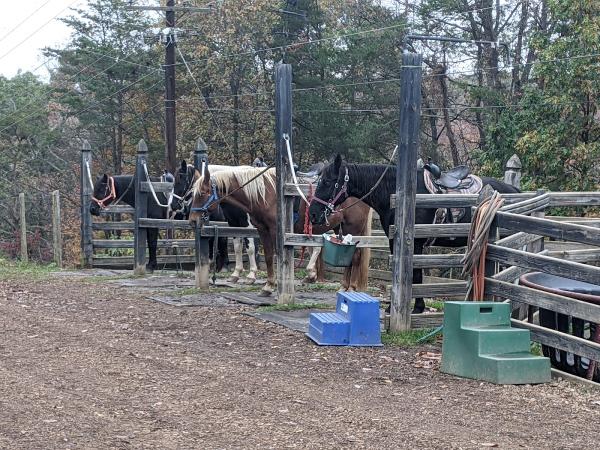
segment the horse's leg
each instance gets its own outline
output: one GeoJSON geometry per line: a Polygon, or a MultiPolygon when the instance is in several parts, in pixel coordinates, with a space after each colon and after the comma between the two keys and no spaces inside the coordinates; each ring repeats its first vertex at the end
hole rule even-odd
{"type": "Polygon", "coordinates": [[[271,235],[267,230],[263,230],[263,233],[259,231],[263,245],[265,255],[265,259],[267,270],[267,282],[263,287],[261,291],[260,296],[270,296],[275,288],[275,276],[273,262],[274,264],[274,240],[271,235]]]}
{"type": "Polygon", "coordinates": [[[317,266],[316,268],[317,261],[321,252],[321,247],[313,247],[310,259],[306,268],[307,276],[303,279],[303,283],[315,283],[317,280],[317,266]]]}
{"type": "Polygon", "coordinates": [[[234,271],[230,277],[229,277],[228,281],[235,283],[239,280],[240,276],[243,271],[243,256],[242,251],[243,251],[241,239],[239,238],[233,238],[233,244],[235,256],[235,267],[234,271]]]}
{"type": "Polygon", "coordinates": [[[247,253],[249,260],[249,271],[246,277],[247,281],[251,284],[256,283],[256,274],[258,270],[256,261],[255,246],[254,239],[249,237],[248,242],[247,253]]]}
{"type": "Polygon", "coordinates": [[[222,271],[227,271],[229,263],[228,250],[228,242],[227,238],[219,238],[217,245],[218,246],[217,267],[217,271],[221,272],[222,271]]]}
{"type": "Polygon", "coordinates": [[[146,266],[146,271],[151,274],[157,267],[157,247],[158,233],[158,229],[154,228],[147,228],[147,241],[149,252],[149,260],[146,266]]]}
{"type": "MultiPolygon", "coordinates": [[[[414,308],[413,309],[412,314],[419,314],[424,312],[425,308],[425,303],[423,298],[415,298],[414,308]]],[[[413,269],[413,284],[422,284],[423,280],[423,269],[413,269]]],[[[419,255],[423,254],[424,240],[422,239],[416,239],[414,246],[414,254],[419,255]]]]}

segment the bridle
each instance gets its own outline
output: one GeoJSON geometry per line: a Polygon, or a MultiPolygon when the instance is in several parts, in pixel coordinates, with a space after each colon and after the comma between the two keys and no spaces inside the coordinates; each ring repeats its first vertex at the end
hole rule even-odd
{"type": "Polygon", "coordinates": [[[191,208],[189,212],[200,212],[205,218],[208,214],[210,206],[214,204],[219,202],[219,198],[218,193],[216,181],[213,179],[211,179],[211,191],[210,195],[203,205],[199,207],[191,208]]]}
{"type": "Polygon", "coordinates": [[[339,177],[335,184],[333,193],[329,201],[325,201],[313,195],[310,202],[312,203],[314,201],[321,204],[325,206],[325,217],[331,215],[335,210],[336,202],[343,196],[348,197],[347,191],[348,189],[349,176],[347,167],[345,165],[345,174],[343,179],[344,181],[341,187],[338,191],[340,181],[339,177]]]}
{"type": "MultiPolygon", "coordinates": [[[[191,165],[186,169],[185,178],[186,181],[185,186],[185,191],[182,196],[175,194],[174,190],[170,193],[169,206],[172,204],[174,198],[180,201],[181,206],[177,209],[170,209],[170,216],[174,216],[178,213],[184,213],[187,205],[191,202],[191,197],[193,190],[195,169],[194,172],[190,170],[191,165]]],[[[181,174],[181,170],[179,173],[181,174]]]]}
{"type": "Polygon", "coordinates": [[[92,196],[91,200],[95,202],[100,208],[104,209],[108,208],[109,204],[108,202],[112,201],[112,200],[116,199],[116,193],[114,177],[108,177],[105,194],[106,194],[106,197],[100,200],[92,196]]]}

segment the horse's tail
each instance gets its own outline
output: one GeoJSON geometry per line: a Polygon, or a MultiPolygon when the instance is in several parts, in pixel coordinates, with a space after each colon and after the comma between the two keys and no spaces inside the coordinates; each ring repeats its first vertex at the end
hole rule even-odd
{"type": "MultiPolygon", "coordinates": [[[[370,264],[371,251],[369,247],[364,247],[360,249],[361,253],[361,257],[360,262],[357,269],[358,272],[356,276],[357,284],[357,289],[360,291],[366,291],[368,284],[369,262],[370,264]]],[[[373,209],[369,207],[369,213],[368,211],[366,222],[363,229],[362,235],[366,236],[370,236],[372,231],[372,223],[373,209]]]]}
{"type": "Polygon", "coordinates": [[[316,267],[315,267],[317,275],[317,282],[322,282],[326,281],[325,274],[325,265],[323,259],[323,253],[322,249],[321,249],[316,262],[316,267]]]}

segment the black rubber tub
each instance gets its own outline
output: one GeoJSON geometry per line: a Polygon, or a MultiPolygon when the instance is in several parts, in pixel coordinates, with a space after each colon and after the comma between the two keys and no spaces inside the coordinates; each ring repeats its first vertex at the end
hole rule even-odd
{"type": "MultiPolygon", "coordinates": [[[[520,281],[521,285],[540,290],[561,295],[583,301],[600,305],[600,285],[591,284],[539,272],[534,272],[521,276],[520,281]]],[[[600,325],[595,323],[540,308],[539,313],[539,320],[541,326],[559,331],[596,342],[600,342],[600,325]]],[[[551,359],[552,365],[560,370],[600,382],[600,363],[591,361],[587,358],[548,346],[542,345],[543,354],[551,359]]]]}

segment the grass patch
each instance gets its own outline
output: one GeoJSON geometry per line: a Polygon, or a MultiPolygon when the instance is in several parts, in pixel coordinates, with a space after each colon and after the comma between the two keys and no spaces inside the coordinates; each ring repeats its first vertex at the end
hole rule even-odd
{"type": "Polygon", "coordinates": [[[311,309],[320,309],[333,310],[335,306],[322,303],[306,303],[304,304],[287,304],[263,306],[259,307],[258,310],[267,312],[270,311],[291,311],[311,309]]]}
{"type": "Polygon", "coordinates": [[[58,270],[56,265],[54,263],[48,264],[26,263],[0,258],[0,279],[4,280],[13,279],[22,279],[24,278],[32,280],[41,280],[49,277],[51,272],[58,270]]]}
{"type": "Polygon", "coordinates": [[[540,344],[535,342],[531,342],[530,348],[530,352],[534,355],[539,356],[543,356],[542,348],[540,344]]]}
{"type": "Polygon", "coordinates": [[[382,333],[382,343],[386,345],[406,347],[415,346],[424,343],[434,343],[437,335],[430,338],[423,342],[417,342],[429,333],[434,330],[430,328],[425,329],[419,329],[393,333],[388,332],[382,333]]]}
{"type": "Polygon", "coordinates": [[[433,308],[440,312],[444,311],[444,303],[443,301],[431,300],[426,300],[425,302],[427,307],[433,308]]]}

